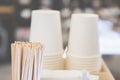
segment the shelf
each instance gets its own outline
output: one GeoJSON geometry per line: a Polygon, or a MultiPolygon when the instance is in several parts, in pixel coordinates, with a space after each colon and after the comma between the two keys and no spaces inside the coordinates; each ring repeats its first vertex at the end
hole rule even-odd
{"type": "Polygon", "coordinates": [[[0,14],[13,14],[15,9],[14,10],[14,6],[0,6],[0,14]]]}

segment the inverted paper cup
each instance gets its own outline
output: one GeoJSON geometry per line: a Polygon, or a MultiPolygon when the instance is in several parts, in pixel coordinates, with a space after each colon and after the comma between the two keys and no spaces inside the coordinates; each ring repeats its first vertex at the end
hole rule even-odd
{"type": "Polygon", "coordinates": [[[43,67],[43,69],[52,70],[50,69],[54,70],[59,69],[57,70],[62,69],[65,67],[60,66],[62,67],[58,66],[54,66],[56,67],[43,67]]]}
{"type": "Polygon", "coordinates": [[[48,58],[43,57],[43,63],[44,61],[53,62],[62,61],[64,59],[62,57],[58,57],[48,58]]]}
{"type": "Polygon", "coordinates": [[[79,70],[82,69],[84,69],[95,70],[93,71],[98,70],[96,71],[100,70],[98,68],[100,67],[95,68],[97,67],[93,67],[81,66],[71,66],[68,68],[74,68],[75,70],[75,68],[79,70]]]}
{"type": "Polygon", "coordinates": [[[62,58],[63,54],[64,53],[60,54],[57,54],[57,53],[54,55],[44,55],[43,58],[62,58]]]}
{"type": "Polygon", "coordinates": [[[68,64],[67,66],[66,64],[67,69],[74,70],[89,70],[90,72],[95,71],[100,71],[101,69],[101,65],[89,66],[81,66],[74,64],[70,65],[72,64],[68,64]],[[72,66],[73,65],[75,66],[72,66]]]}
{"type": "MultiPolygon", "coordinates": [[[[101,67],[99,66],[95,67],[97,66],[92,67],[88,66],[76,66],[66,65],[66,69],[71,70],[87,70],[91,72],[96,71],[97,71],[97,72],[101,70],[101,67]]],[[[73,63],[72,65],[74,65],[73,63]]]]}
{"type": "Polygon", "coordinates": [[[62,58],[58,58],[48,59],[47,58],[45,59],[44,57],[43,62],[45,61],[46,62],[53,62],[62,61],[63,59],[62,58]]]}
{"type": "Polygon", "coordinates": [[[87,62],[91,61],[100,60],[101,58],[102,57],[92,58],[81,58],[71,57],[67,57],[67,59],[69,59],[77,61],[77,60],[82,61],[89,61],[87,62]]]}
{"type": "Polygon", "coordinates": [[[56,66],[63,65],[63,62],[58,62],[60,63],[48,63],[50,64],[43,63],[44,66],[56,66]]]}
{"type": "Polygon", "coordinates": [[[83,57],[79,56],[77,56],[73,55],[75,56],[68,54],[67,57],[66,61],[66,65],[67,69],[74,70],[80,70],[85,69],[91,71],[91,72],[95,71],[99,72],[97,71],[100,71],[101,67],[101,56],[100,55],[96,56],[85,56],[87,57],[83,56],[85,57],[81,56],[83,57]]]}
{"type": "Polygon", "coordinates": [[[46,53],[42,56],[47,57],[53,57],[51,56],[55,57],[53,56],[58,56],[58,57],[63,55],[63,52],[65,51],[60,51],[62,52],[51,53],[47,54],[49,53],[46,53]]]}
{"type": "Polygon", "coordinates": [[[43,59],[54,59],[52,60],[57,59],[61,59],[63,57],[61,56],[55,56],[53,57],[43,57],[43,59]]]}
{"type": "Polygon", "coordinates": [[[99,54],[98,41],[98,16],[94,14],[73,14],[72,17],[71,21],[71,25],[69,26],[71,26],[69,39],[68,48],[68,54],[79,56],[92,56],[97,55],[99,54]]]}
{"type": "Polygon", "coordinates": [[[64,60],[62,59],[58,59],[60,60],[43,60],[43,63],[55,63],[64,62],[64,60]]]}
{"type": "Polygon", "coordinates": [[[90,65],[91,66],[95,66],[101,64],[101,62],[99,61],[95,62],[97,61],[93,62],[83,62],[71,61],[70,60],[66,62],[68,63],[66,64],[71,64],[71,67],[73,63],[75,65],[73,66],[79,65],[80,66],[85,65],[86,66],[90,65]]]}
{"type": "Polygon", "coordinates": [[[94,69],[82,68],[78,68],[68,67],[67,70],[88,70],[90,72],[99,72],[101,70],[99,69],[94,69]]]}
{"type": "Polygon", "coordinates": [[[94,68],[98,68],[99,66],[99,64],[93,65],[95,64],[91,65],[87,65],[81,64],[80,65],[73,63],[75,64],[72,63],[67,64],[72,67],[72,65],[75,65],[73,67],[79,67],[79,68],[81,67],[85,68],[86,67],[94,69],[94,68]]]}
{"type": "Polygon", "coordinates": [[[70,58],[83,59],[96,59],[101,58],[101,54],[94,55],[86,56],[78,56],[71,53],[68,53],[67,56],[67,58],[71,57],[70,58]]]}
{"type": "Polygon", "coordinates": [[[31,25],[30,36],[30,42],[39,42],[43,43],[45,48],[44,51],[44,55],[51,55],[51,54],[63,52],[63,44],[62,40],[61,25],[60,16],[60,12],[55,10],[33,10],[32,13],[31,25]]]}
{"type": "Polygon", "coordinates": [[[60,69],[64,69],[64,64],[62,62],[61,64],[55,65],[44,65],[43,64],[42,69],[47,69],[50,70],[48,69],[53,70],[60,69]]]}
{"type": "Polygon", "coordinates": [[[79,56],[81,57],[77,56],[67,55],[67,61],[71,61],[83,63],[96,62],[100,61],[99,62],[101,61],[101,55],[95,56],[90,56],[92,57],[88,56],[87,57],[83,57],[79,56]]]}
{"type": "Polygon", "coordinates": [[[85,62],[86,63],[82,62],[83,63],[79,62],[71,61],[67,61],[68,64],[75,64],[75,66],[78,65],[80,66],[85,65],[85,66],[90,65],[96,65],[101,62],[87,62],[89,63],[85,62]]]}
{"type": "Polygon", "coordinates": [[[91,59],[86,60],[74,59],[67,58],[67,61],[70,61],[78,63],[96,63],[101,61],[101,59],[89,60],[91,59]]]}

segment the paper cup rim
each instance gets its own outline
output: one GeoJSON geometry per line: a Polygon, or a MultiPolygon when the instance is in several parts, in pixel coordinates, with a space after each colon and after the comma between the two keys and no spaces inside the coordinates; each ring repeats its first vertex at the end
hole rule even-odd
{"type": "Polygon", "coordinates": [[[71,56],[69,57],[80,58],[92,58],[101,57],[103,55],[100,54],[92,56],[83,56],[71,55],[70,53],[66,55],[68,56],[67,57],[71,56]]]}
{"type": "Polygon", "coordinates": [[[35,13],[39,14],[41,13],[44,14],[46,13],[49,14],[47,13],[52,14],[57,14],[55,13],[59,14],[61,13],[57,10],[32,10],[32,14],[37,14],[35,13]]]}
{"type": "Polygon", "coordinates": [[[43,56],[44,57],[57,56],[61,56],[59,55],[63,56],[64,50],[61,51],[53,53],[46,53],[42,52],[44,53],[43,56]]]}
{"type": "Polygon", "coordinates": [[[91,18],[96,17],[94,18],[99,17],[97,14],[87,13],[75,13],[71,15],[73,16],[71,17],[84,17],[85,18],[86,17],[88,18],[91,17],[89,18],[93,17],[91,18]]]}

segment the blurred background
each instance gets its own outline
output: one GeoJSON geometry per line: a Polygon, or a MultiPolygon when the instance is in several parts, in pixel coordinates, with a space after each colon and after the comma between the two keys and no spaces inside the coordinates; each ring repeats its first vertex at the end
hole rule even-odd
{"type": "Polygon", "coordinates": [[[103,58],[107,64],[113,74],[116,79],[116,80],[120,80],[120,70],[119,66],[120,66],[119,62],[120,56],[120,0],[0,0],[0,80],[11,80],[11,64],[10,59],[11,61],[10,46],[11,42],[18,41],[28,41],[29,39],[29,33],[31,18],[31,11],[34,9],[52,9],[59,10],[61,13],[62,27],[63,39],[64,45],[64,49],[66,46],[68,41],[68,37],[70,25],[70,20],[72,12],[73,13],[94,13],[98,14],[100,18],[98,24],[99,44],[100,52],[103,56],[103,58]]]}

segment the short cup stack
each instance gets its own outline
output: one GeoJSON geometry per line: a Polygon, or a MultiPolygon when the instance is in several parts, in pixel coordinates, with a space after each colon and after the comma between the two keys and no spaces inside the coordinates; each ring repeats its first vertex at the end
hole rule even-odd
{"type": "Polygon", "coordinates": [[[64,69],[64,59],[62,58],[62,54],[58,55],[57,53],[56,55],[44,56],[43,55],[43,60],[42,69],[45,69],[50,70],[48,69],[53,70],[57,70],[64,69]]]}
{"type": "Polygon", "coordinates": [[[12,43],[11,45],[11,49],[12,53],[11,51],[12,55],[11,53],[12,59],[12,80],[40,80],[41,70],[42,54],[43,48],[41,44],[40,43],[24,42],[14,42],[16,43],[12,43]]]}
{"type": "Polygon", "coordinates": [[[62,34],[61,27],[60,12],[56,10],[33,10],[32,13],[31,27],[30,38],[30,42],[42,42],[44,45],[45,46],[43,58],[43,64],[42,69],[50,69],[54,70],[59,69],[64,69],[64,61],[62,57],[63,53],[63,49],[62,34]]]}
{"type": "Polygon", "coordinates": [[[98,22],[97,24],[98,20],[98,16],[94,14],[74,14],[72,15],[71,24],[71,28],[70,33],[68,46],[67,59],[66,65],[67,69],[74,70],[83,70],[83,69],[87,70],[91,72],[99,72],[101,68],[101,63],[100,58],[101,60],[101,55],[99,54],[98,41],[98,22]]]}

